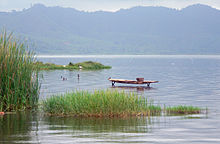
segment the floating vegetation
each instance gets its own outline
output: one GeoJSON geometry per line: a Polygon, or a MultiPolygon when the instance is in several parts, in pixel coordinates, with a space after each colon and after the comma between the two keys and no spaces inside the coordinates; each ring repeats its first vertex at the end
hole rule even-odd
{"type": "Polygon", "coordinates": [[[15,39],[10,33],[9,35],[4,31],[0,36],[0,111],[11,111],[27,109],[33,108],[37,104],[38,100],[39,92],[39,88],[37,68],[34,64],[34,55],[30,51],[26,51],[27,46],[23,43],[15,39]]]}
{"type": "Polygon", "coordinates": [[[104,90],[100,90],[98,91],[94,91],[93,93],[85,91],[78,91],[58,96],[54,96],[50,98],[43,101],[43,110],[48,114],[52,115],[71,116],[102,117],[118,117],[133,116],[160,115],[161,111],[161,107],[153,104],[153,103],[142,97],[140,97],[134,93],[128,93],[116,91],[104,90]]]}
{"type": "Polygon", "coordinates": [[[181,106],[167,107],[166,106],[165,110],[168,115],[172,114],[176,114],[174,115],[179,114],[199,114],[201,112],[201,108],[197,107],[189,106],[185,106],[179,105],[181,106]]]}
{"type": "Polygon", "coordinates": [[[87,61],[79,63],[73,63],[71,62],[67,65],[58,65],[51,63],[47,63],[39,62],[39,61],[34,64],[36,65],[42,70],[51,70],[66,69],[75,70],[73,69],[78,70],[80,69],[85,70],[96,70],[105,69],[109,69],[112,67],[110,66],[106,66],[100,63],[91,61],[87,61]]]}

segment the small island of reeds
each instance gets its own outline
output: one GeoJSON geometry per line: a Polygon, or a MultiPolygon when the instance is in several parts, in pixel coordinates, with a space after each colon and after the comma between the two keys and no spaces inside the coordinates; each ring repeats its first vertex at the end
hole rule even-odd
{"type": "Polygon", "coordinates": [[[163,111],[170,114],[173,113],[173,114],[177,113],[184,114],[196,114],[201,112],[201,108],[189,106],[177,107],[170,107],[162,109],[161,106],[153,104],[153,102],[146,99],[134,93],[129,93],[116,91],[104,90],[100,90],[92,92],[84,91],[78,91],[58,96],[54,96],[50,98],[43,101],[42,103],[43,111],[49,115],[70,116],[74,116],[97,117],[116,117],[139,116],[143,116],[160,115],[163,111]]]}
{"type": "Polygon", "coordinates": [[[96,70],[105,69],[109,69],[112,67],[110,66],[106,66],[100,63],[91,61],[87,61],[79,63],[73,63],[71,62],[67,65],[59,65],[52,63],[47,63],[39,62],[39,61],[34,64],[39,67],[40,70],[57,70],[61,69],[78,70],[80,69],[85,70],[96,70]]]}

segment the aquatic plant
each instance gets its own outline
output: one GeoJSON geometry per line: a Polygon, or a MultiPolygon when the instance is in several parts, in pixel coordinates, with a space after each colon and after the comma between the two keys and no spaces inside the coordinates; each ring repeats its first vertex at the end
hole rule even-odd
{"type": "Polygon", "coordinates": [[[64,69],[68,69],[64,66],[62,65],[57,65],[53,63],[45,63],[38,61],[33,64],[36,65],[38,67],[39,67],[40,70],[51,70],[64,69]]]}
{"type": "Polygon", "coordinates": [[[38,100],[39,91],[39,87],[37,67],[33,64],[34,60],[34,56],[32,52],[26,50],[27,46],[23,43],[15,38],[12,34],[8,34],[4,31],[0,36],[0,111],[11,111],[18,110],[27,109],[31,108],[37,104],[38,100]]]}
{"type": "Polygon", "coordinates": [[[163,110],[167,115],[190,114],[196,114],[201,112],[201,108],[197,107],[189,106],[182,106],[182,105],[170,107],[166,107],[162,110],[161,106],[153,104],[153,101],[150,101],[143,97],[139,96],[135,93],[130,92],[130,93],[123,92],[115,90],[116,91],[106,90],[99,90],[94,92],[82,91],[77,91],[60,95],[55,95],[47,99],[42,102],[42,107],[44,112],[50,115],[71,116],[75,116],[98,117],[115,117],[138,116],[144,116],[161,115],[163,110]]]}
{"type": "MultiPolygon", "coordinates": [[[[100,63],[91,61],[86,61],[84,62],[72,64],[72,66],[75,66],[78,68],[81,67],[83,69],[92,70],[105,69],[109,69],[112,67],[110,66],[106,66],[100,63]]],[[[67,66],[71,66],[70,64],[67,66]]]]}
{"type": "Polygon", "coordinates": [[[190,106],[178,105],[180,106],[166,107],[165,110],[167,114],[176,114],[174,115],[179,114],[197,114],[201,112],[201,108],[192,106],[190,106]]]}
{"type": "Polygon", "coordinates": [[[153,115],[160,114],[161,110],[161,107],[159,106],[154,105],[145,98],[141,97],[134,93],[128,93],[116,91],[106,90],[99,90],[97,91],[92,92],[84,91],[77,91],[72,93],[68,93],[63,95],[58,96],[54,96],[50,98],[43,101],[42,104],[44,112],[51,115],[64,115],[81,116],[108,117],[115,117],[132,116],[153,115]]]}
{"type": "Polygon", "coordinates": [[[42,70],[49,70],[66,69],[75,70],[73,69],[78,70],[78,69],[89,70],[96,70],[105,69],[109,69],[112,67],[110,66],[106,66],[100,63],[91,61],[87,61],[79,63],[73,63],[71,62],[67,65],[59,65],[52,63],[47,63],[39,62],[39,61],[34,64],[36,65],[42,70]]]}

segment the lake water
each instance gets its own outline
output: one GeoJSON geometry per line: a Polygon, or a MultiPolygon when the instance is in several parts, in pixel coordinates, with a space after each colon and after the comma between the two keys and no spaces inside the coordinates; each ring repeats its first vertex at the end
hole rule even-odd
{"type": "Polygon", "coordinates": [[[204,108],[208,107],[208,113],[196,115],[174,116],[161,116],[133,118],[113,118],[115,119],[59,117],[53,117],[45,116],[39,113],[34,112],[26,112],[14,114],[10,114],[0,117],[0,143],[94,143],[149,143],[172,144],[182,143],[205,144],[209,143],[220,144],[220,56],[73,56],[43,57],[37,58],[44,62],[51,62],[64,65],[69,63],[70,61],[74,63],[89,60],[100,62],[106,65],[112,66],[112,69],[95,71],[74,71],[64,70],[42,71],[43,78],[41,88],[40,100],[45,99],[55,94],[69,92],[80,89],[91,91],[98,89],[115,89],[136,92],[140,95],[151,99],[157,104],[169,106],[180,105],[189,105],[198,106],[204,108]],[[158,80],[160,83],[151,84],[151,88],[121,84],[116,84],[116,87],[112,87],[110,82],[107,80],[110,76],[111,78],[134,79],[138,77],[143,77],[147,80],[158,80]],[[60,76],[66,77],[68,79],[63,81],[60,76]],[[77,74],[81,77],[78,79],[77,74]]]}

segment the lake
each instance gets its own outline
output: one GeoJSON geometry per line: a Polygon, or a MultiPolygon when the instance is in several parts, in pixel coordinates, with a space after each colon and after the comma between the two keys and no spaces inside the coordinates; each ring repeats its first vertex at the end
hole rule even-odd
{"type": "Polygon", "coordinates": [[[145,55],[140,56],[128,55],[116,55],[91,56],[39,56],[38,59],[44,62],[50,62],[65,65],[71,62],[75,63],[90,60],[102,63],[102,64],[112,66],[112,69],[105,70],[91,71],[76,70],[72,71],[66,70],[53,70],[40,72],[43,78],[41,80],[40,101],[53,95],[60,94],[77,90],[84,90],[93,91],[99,89],[114,89],[138,93],[140,96],[149,98],[156,104],[168,106],[183,105],[190,105],[208,108],[208,112],[195,115],[173,116],[162,116],[131,118],[84,118],[62,117],[51,117],[35,112],[22,112],[14,114],[10,114],[0,117],[0,143],[94,143],[151,143],[170,144],[183,143],[204,144],[211,143],[216,144],[220,143],[220,56],[197,56],[193,55],[189,56],[185,55],[177,56],[163,56],[155,55],[151,56],[145,55]],[[130,79],[135,79],[138,77],[143,77],[147,80],[158,80],[160,83],[152,84],[150,88],[143,86],[136,86],[116,83],[114,88],[111,86],[111,82],[107,81],[109,77],[113,78],[130,79]],[[60,76],[67,78],[64,82],[60,76]],[[78,80],[77,74],[81,75],[78,80]]]}

